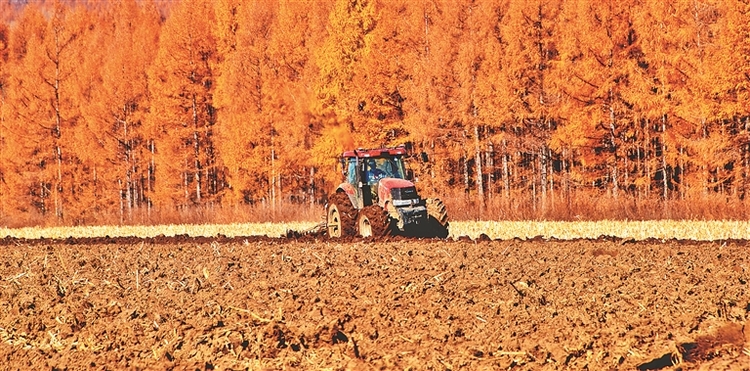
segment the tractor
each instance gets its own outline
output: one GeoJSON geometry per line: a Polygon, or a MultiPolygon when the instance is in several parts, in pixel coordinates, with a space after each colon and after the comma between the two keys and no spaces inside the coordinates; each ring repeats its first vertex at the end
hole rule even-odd
{"type": "MultiPolygon", "coordinates": [[[[405,167],[405,159],[411,156],[405,146],[389,148],[346,150],[339,159],[344,180],[329,197],[326,209],[326,231],[330,239],[348,236],[377,237],[393,235],[446,238],[448,234],[448,219],[446,209],[442,201],[436,198],[421,199],[413,182],[413,173],[405,167]]],[[[427,162],[427,154],[421,153],[422,160],[427,162]]]]}

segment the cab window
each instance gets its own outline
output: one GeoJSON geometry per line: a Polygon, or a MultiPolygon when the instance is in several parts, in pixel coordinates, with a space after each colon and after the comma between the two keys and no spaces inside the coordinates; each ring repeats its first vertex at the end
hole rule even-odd
{"type": "Polygon", "coordinates": [[[356,184],[357,180],[356,182],[357,176],[356,178],[357,170],[357,163],[356,158],[349,158],[348,160],[347,173],[347,182],[351,184],[356,184]]]}

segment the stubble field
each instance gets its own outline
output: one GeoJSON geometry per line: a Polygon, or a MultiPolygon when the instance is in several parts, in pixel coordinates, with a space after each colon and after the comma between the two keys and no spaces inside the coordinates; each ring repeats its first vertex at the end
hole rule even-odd
{"type": "Polygon", "coordinates": [[[42,240],[3,239],[0,268],[0,363],[9,369],[401,369],[427,370],[488,369],[552,370],[569,369],[750,369],[750,328],[745,329],[750,305],[747,247],[743,241],[703,242],[610,239],[565,241],[547,240],[404,240],[396,238],[384,241],[268,238],[197,238],[181,237],[42,240]]]}

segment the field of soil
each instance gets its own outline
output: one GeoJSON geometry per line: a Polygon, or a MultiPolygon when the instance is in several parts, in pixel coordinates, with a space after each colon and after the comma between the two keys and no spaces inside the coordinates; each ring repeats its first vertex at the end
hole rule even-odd
{"type": "Polygon", "coordinates": [[[333,243],[325,240],[277,238],[176,238],[65,240],[0,240],[0,369],[171,369],[175,370],[276,369],[376,369],[451,370],[518,369],[523,370],[600,369],[750,369],[750,325],[745,328],[750,309],[750,258],[744,241],[706,242],[604,240],[588,241],[390,240],[386,241],[352,240],[333,243]]]}

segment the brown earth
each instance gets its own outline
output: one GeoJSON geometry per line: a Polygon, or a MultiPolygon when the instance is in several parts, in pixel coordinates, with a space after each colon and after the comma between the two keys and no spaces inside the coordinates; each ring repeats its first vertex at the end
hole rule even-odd
{"type": "Polygon", "coordinates": [[[472,240],[448,241],[392,239],[388,241],[350,240],[334,243],[306,236],[300,239],[240,238],[187,238],[64,240],[0,240],[0,362],[0,368],[17,369],[412,369],[416,370],[477,369],[750,369],[750,328],[744,328],[750,309],[750,261],[744,241],[704,243],[672,241],[505,241],[472,240]]]}

